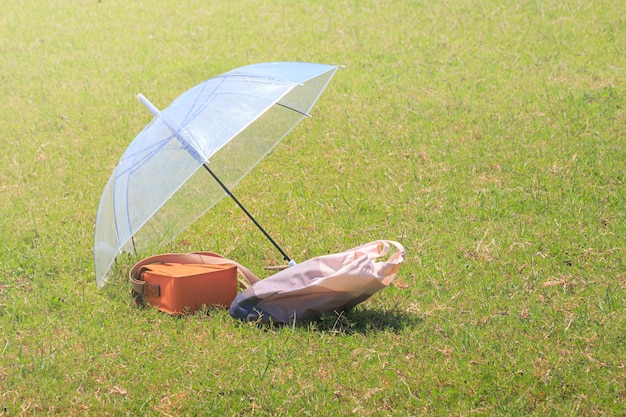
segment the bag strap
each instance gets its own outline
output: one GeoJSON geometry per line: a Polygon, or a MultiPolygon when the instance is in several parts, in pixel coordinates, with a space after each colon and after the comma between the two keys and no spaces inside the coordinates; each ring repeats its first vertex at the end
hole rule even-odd
{"type": "Polygon", "coordinates": [[[252,285],[260,280],[253,272],[246,267],[235,261],[226,258],[221,255],[217,254],[213,252],[195,252],[191,255],[201,255],[206,262],[204,263],[215,264],[227,264],[236,265],[238,274],[245,279],[245,282],[242,282],[243,286],[247,288],[248,286],[252,285]]]}
{"type": "Polygon", "coordinates": [[[151,256],[144,259],[135,264],[131,269],[129,273],[129,279],[132,289],[132,295],[136,304],[143,305],[143,295],[149,296],[154,295],[158,296],[159,287],[145,282],[141,277],[148,264],[163,263],[200,264],[228,264],[236,266],[238,275],[245,279],[239,281],[245,288],[259,281],[259,278],[247,268],[238,263],[213,252],[194,252],[196,253],[174,254],[164,254],[151,256]]]}
{"type": "Polygon", "coordinates": [[[389,257],[388,262],[398,263],[402,263],[404,262],[404,258],[406,253],[404,247],[398,242],[390,240],[387,240],[383,242],[385,242],[390,245],[394,246],[398,250],[389,257]]]}
{"type": "Polygon", "coordinates": [[[348,252],[353,252],[356,254],[367,254],[370,258],[375,259],[389,254],[391,248],[394,247],[398,250],[391,255],[386,262],[391,263],[402,263],[406,254],[404,247],[398,242],[390,240],[376,240],[378,241],[373,241],[349,250],[348,252]]]}
{"type": "Polygon", "coordinates": [[[405,253],[404,247],[399,242],[388,240],[378,240],[360,246],[348,252],[354,253],[355,259],[366,255],[372,263],[373,274],[379,278],[381,283],[385,285],[389,285],[395,277],[397,272],[404,261],[405,253]],[[380,261],[376,259],[388,256],[386,260],[380,261]],[[390,255],[389,254],[393,247],[397,250],[390,255]]]}

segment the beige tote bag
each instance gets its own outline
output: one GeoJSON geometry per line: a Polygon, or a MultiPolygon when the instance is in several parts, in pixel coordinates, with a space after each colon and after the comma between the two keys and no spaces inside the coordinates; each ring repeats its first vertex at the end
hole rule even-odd
{"type": "Polygon", "coordinates": [[[230,314],[235,318],[247,321],[255,321],[283,323],[314,319],[322,314],[348,310],[390,284],[396,275],[405,258],[405,251],[402,245],[394,241],[379,240],[339,253],[317,257],[288,268],[255,283],[237,295],[230,306],[230,314]],[[387,260],[378,260],[386,256],[387,260]],[[392,248],[396,250],[390,255],[392,248]]]}

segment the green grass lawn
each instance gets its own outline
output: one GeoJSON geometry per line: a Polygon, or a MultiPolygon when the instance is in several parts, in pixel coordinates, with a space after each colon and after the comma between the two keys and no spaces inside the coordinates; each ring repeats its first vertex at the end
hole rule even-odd
{"type": "MultiPolygon", "coordinates": [[[[160,2],[26,0],[4,4],[0,30],[0,416],[39,415],[270,416],[564,415],[617,416],[626,413],[626,2],[555,0],[507,2],[492,0],[379,1],[375,0],[160,2]],[[104,289],[97,289],[93,269],[93,228],[100,195],[121,154],[152,116],[134,98],[140,91],[161,109],[194,84],[239,66],[264,61],[305,61],[344,65],[311,113],[234,191],[293,259],[302,260],[381,238],[397,240],[407,248],[407,260],[394,284],[351,312],[296,326],[260,328],[233,320],[225,311],[202,312],[183,319],[133,307],[125,275],[134,259],[125,259],[104,289]]],[[[265,267],[282,259],[233,202],[225,199],[162,251],[215,250],[266,276],[265,267]]]]}

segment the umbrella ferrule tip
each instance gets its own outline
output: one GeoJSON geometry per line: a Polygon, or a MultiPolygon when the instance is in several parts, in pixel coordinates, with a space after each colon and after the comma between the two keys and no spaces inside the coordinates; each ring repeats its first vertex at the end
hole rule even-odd
{"type": "Polygon", "coordinates": [[[138,101],[140,101],[154,116],[158,115],[160,111],[142,94],[140,92],[137,96],[138,101]]]}

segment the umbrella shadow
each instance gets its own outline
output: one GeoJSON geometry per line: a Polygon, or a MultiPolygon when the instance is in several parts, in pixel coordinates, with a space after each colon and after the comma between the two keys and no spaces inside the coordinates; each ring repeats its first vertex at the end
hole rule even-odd
{"type": "Polygon", "coordinates": [[[353,310],[331,314],[325,314],[317,320],[302,325],[309,325],[312,330],[322,332],[348,334],[368,334],[380,332],[398,332],[406,328],[414,327],[420,324],[423,320],[417,315],[396,309],[371,309],[361,307],[353,310]]]}

